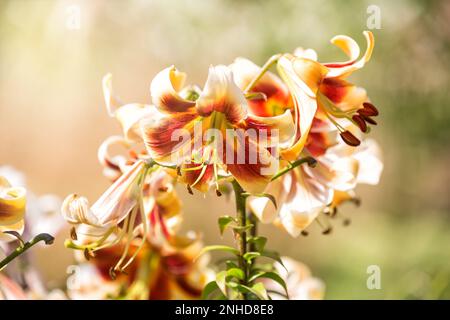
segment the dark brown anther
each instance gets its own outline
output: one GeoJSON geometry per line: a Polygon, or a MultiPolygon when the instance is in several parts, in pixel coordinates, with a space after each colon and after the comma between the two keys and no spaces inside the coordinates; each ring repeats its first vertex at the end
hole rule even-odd
{"type": "Polygon", "coordinates": [[[77,240],[77,238],[78,240],[76,231],[75,227],[72,227],[70,230],[70,236],[72,240],[77,240]]]}
{"type": "Polygon", "coordinates": [[[89,261],[91,257],[89,250],[86,248],[84,251],[84,257],[87,258],[85,259],[89,261]]]}
{"type": "Polygon", "coordinates": [[[220,196],[221,198],[222,194],[217,188],[216,190],[216,194],[219,198],[220,196]]]}
{"type": "Polygon", "coordinates": [[[351,200],[355,205],[359,207],[361,204],[361,199],[359,198],[355,198],[357,197],[351,199],[351,200]]]}
{"type": "Polygon", "coordinates": [[[369,123],[373,125],[377,125],[377,122],[368,116],[362,116],[363,119],[368,123],[369,123]]]}
{"type": "Polygon", "coordinates": [[[182,176],[181,168],[179,165],[176,169],[177,173],[178,176],[182,176]]]}
{"type": "Polygon", "coordinates": [[[187,191],[188,189],[189,194],[193,195],[193,191],[190,185],[188,183],[187,187],[187,191]]]}
{"type": "Polygon", "coordinates": [[[351,224],[351,220],[348,218],[347,218],[343,220],[343,226],[349,226],[351,224]]]}
{"type": "Polygon", "coordinates": [[[346,131],[340,133],[340,135],[344,142],[349,145],[355,147],[360,145],[360,140],[354,136],[351,132],[346,130],[346,131]]]}
{"type": "Polygon", "coordinates": [[[367,125],[365,121],[361,115],[354,114],[356,115],[353,115],[352,119],[358,126],[362,132],[366,133],[367,131],[367,125]]]}
{"type": "Polygon", "coordinates": [[[327,235],[331,233],[332,231],[332,227],[327,227],[326,229],[322,231],[323,236],[324,235],[327,235]]]}
{"type": "Polygon", "coordinates": [[[368,116],[377,116],[379,115],[379,111],[378,110],[372,103],[366,102],[364,103],[363,104],[365,112],[368,116]]]}
{"type": "Polygon", "coordinates": [[[302,230],[304,231],[301,231],[301,235],[306,236],[310,235],[309,234],[306,230],[302,230]]]}
{"type": "Polygon", "coordinates": [[[158,190],[160,192],[167,192],[168,191],[168,187],[162,186],[164,187],[159,187],[158,190]]]}

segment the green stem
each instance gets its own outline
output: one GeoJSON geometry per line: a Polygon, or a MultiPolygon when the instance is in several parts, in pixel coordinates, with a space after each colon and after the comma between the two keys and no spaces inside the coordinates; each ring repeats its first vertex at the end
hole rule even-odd
{"type": "Polygon", "coordinates": [[[46,245],[49,245],[53,243],[54,239],[54,237],[46,233],[41,233],[33,238],[32,240],[25,243],[14,250],[13,252],[0,262],[0,271],[1,271],[13,260],[17,257],[19,256],[39,242],[44,241],[46,245]]]}
{"type": "Polygon", "coordinates": [[[260,71],[257,75],[247,86],[244,91],[246,94],[254,87],[259,80],[265,73],[269,68],[279,60],[282,55],[283,54],[276,54],[269,58],[268,60],[263,66],[260,71]]]}
{"type": "MultiPolygon", "coordinates": [[[[232,184],[234,189],[236,205],[236,216],[240,227],[245,227],[247,225],[246,208],[245,201],[246,203],[246,196],[244,195],[244,191],[237,181],[233,180],[232,184]]],[[[248,266],[244,256],[247,251],[247,231],[243,228],[237,235],[238,240],[239,258],[239,267],[243,270],[244,274],[244,278],[241,282],[243,285],[247,285],[248,281],[248,266]]],[[[244,300],[247,300],[247,294],[243,294],[244,300]]]]}
{"type": "Polygon", "coordinates": [[[306,157],[302,158],[301,158],[289,164],[288,166],[281,170],[277,173],[271,178],[271,181],[273,181],[285,174],[296,167],[304,163],[308,163],[309,166],[314,167],[317,163],[317,161],[313,158],[309,156],[306,157]]]}

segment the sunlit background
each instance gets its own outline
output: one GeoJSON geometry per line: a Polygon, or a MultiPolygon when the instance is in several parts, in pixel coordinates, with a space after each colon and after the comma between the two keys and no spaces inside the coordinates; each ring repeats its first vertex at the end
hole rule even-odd
{"type": "MultiPolygon", "coordinates": [[[[450,151],[449,147],[450,95],[450,1],[246,1],[220,0],[175,1],[37,0],[0,0],[0,165],[11,164],[26,175],[29,189],[38,194],[53,193],[62,197],[74,192],[85,195],[93,202],[108,185],[96,157],[98,145],[107,137],[120,132],[118,124],[106,115],[100,81],[107,72],[113,73],[115,90],[125,102],[150,102],[149,83],[158,71],[172,64],[188,73],[188,82],[203,85],[210,64],[230,64],[236,56],[243,56],[261,64],[274,53],[291,51],[299,46],[316,48],[322,61],[342,59],[342,54],[328,42],[336,34],[349,34],[364,47],[363,30],[367,29],[368,5],[377,5],[381,11],[381,29],[373,30],[376,42],[373,58],[366,67],[352,76],[352,80],[367,89],[372,100],[381,112],[378,126],[371,133],[380,143],[384,152],[385,169],[379,186],[358,188],[363,203],[358,209],[349,204],[340,211],[353,222],[346,228],[336,219],[332,235],[323,236],[318,225],[311,226],[309,236],[294,239],[272,226],[261,227],[261,233],[269,237],[270,247],[304,262],[327,284],[326,299],[417,298],[421,299],[450,298],[450,151]],[[369,265],[378,265],[381,270],[381,290],[369,290],[366,285],[369,265]],[[72,21],[74,13],[79,13],[80,21],[72,21]]],[[[179,190],[184,200],[185,228],[201,231],[207,244],[231,242],[231,237],[220,238],[216,222],[219,215],[233,214],[233,205],[222,198],[218,200],[213,194],[191,196],[183,189],[179,190]]],[[[72,252],[63,248],[64,233],[52,249],[40,249],[40,262],[45,268],[46,277],[53,286],[64,284],[66,266],[72,262],[72,252]]]]}

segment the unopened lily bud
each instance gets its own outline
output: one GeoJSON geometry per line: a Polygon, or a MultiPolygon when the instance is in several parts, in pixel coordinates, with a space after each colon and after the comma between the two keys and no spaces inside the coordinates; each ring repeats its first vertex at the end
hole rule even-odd
{"type": "Polygon", "coordinates": [[[340,133],[340,135],[344,142],[349,145],[355,147],[360,145],[360,140],[356,137],[349,131],[346,130],[346,131],[340,133]]]}

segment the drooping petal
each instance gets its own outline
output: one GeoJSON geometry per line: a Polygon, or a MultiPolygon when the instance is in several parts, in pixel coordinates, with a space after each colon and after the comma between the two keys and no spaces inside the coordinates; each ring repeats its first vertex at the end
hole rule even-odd
{"type": "Polygon", "coordinates": [[[374,47],[374,37],[371,31],[364,31],[363,33],[366,39],[367,43],[367,47],[365,52],[361,59],[357,60],[360,53],[359,47],[355,41],[351,38],[346,36],[337,36],[332,39],[331,42],[336,45],[340,48],[349,56],[349,60],[345,62],[341,63],[332,62],[323,64],[330,69],[329,73],[327,74],[327,78],[342,77],[346,77],[355,71],[363,67],[365,63],[369,61],[374,47]]]}
{"type": "Polygon", "coordinates": [[[369,139],[364,140],[361,146],[357,152],[354,157],[359,163],[359,168],[357,178],[357,182],[366,184],[375,185],[379,183],[380,177],[383,170],[383,165],[381,153],[381,149],[375,140],[369,139]]]}
{"type": "MultiPolygon", "coordinates": [[[[251,212],[255,214],[262,223],[271,223],[276,219],[277,215],[277,209],[268,197],[260,197],[250,196],[248,202],[248,207],[250,208],[251,212]]],[[[282,183],[280,179],[278,179],[268,184],[265,193],[270,194],[275,197],[277,204],[283,204],[287,195],[287,194],[283,192],[282,183]]]]}
{"type": "Polygon", "coordinates": [[[151,117],[155,114],[156,110],[154,106],[142,104],[134,103],[124,105],[113,95],[112,82],[112,74],[106,74],[103,79],[103,90],[106,107],[109,116],[114,117],[118,120],[122,128],[125,138],[132,141],[137,141],[141,140],[139,126],[139,121],[144,118],[151,117]]]}
{"type": "Polygon", "coordinates": [[[141,134],[139,124],[141,120],[147,118],[151,118],[155,116],[157,112],[155,107],[150,105],[136,104],[128,104],[116,109],[115,116],[121,125],[123,132],[124,136],[127,140],[134,141],[142,141],[141,134]]]}
{"type": "Polygon", "coordinates": [[[145,161],[139,160],[136,163],[108,188],[104,194],[92,205],[91,210],[92,212],[98,220],[99,225],[104,226],[121,222],[129,213],[136,204],[140,193],[143,176],[146,169],[145,161]]]}
{"type": "Polygon", "coordinates": [[[282,157],[291,161],[295,160],[303,149],[304,146],[307,141],[308,134],[315,114],[317,109],[316,95],[320,82],[326,73],[326,69],[316,62],[311,60],[284,56],[279,59],[277,67],[280,75],[289,88],[294,101],[294,119],[296,126],[295,139],[295,143],[281,153],[282,157]]]}
{"type": "Polygon", "coordinates": [[[89,208],[89,203],[87,198],[80,196],[76,194],[71,194],[65,199],[62,205],[61,210],[62,214],[64,218],[68,223],[75,224],[85,224],[93,226],[100,226],[98,219],[92,212],[89,208]]]}
{"type": "Polygon", "coordinates": [[[234,81],[232,72],[229,67],[222,65],[210,67],[208,77],[206,83],[200,96],[196,102],[196,107],[199,114],[204,117],[208,116],[213,112],[219,112],[224,114],[228,122],[232,124],[236,124],[247,117],[247,103],[244,94],[234,81]]]}
{"type": "Polygon", "coordinates": [[[174,66],[170,66],[157,74],[151,83],[150,88],[153,104],[162,112],[169,113],[186,112],[195,106],[195,102],[184,98],[178,93],[182,90],[186,78],[186,74],[177,70],[174,66]]]}
{"type": "Polygon", "coordinates": [[[127,161],[126,157],[122,155],[111,156],[109,150],[110,147],[114,145],[121,145],[127,149],[131,147],[129,141],[120,136],[110,136],[101,144],[98,150],[97,156],[100,163],[104,168],[103,171],[104,175],[114,181],[119,178],[127,161]]]}
{"type": "Polygon", "coordinates": [[[296,237],[307,227],[313,222],[318,215],[327,205],[331,203],[333,195],[333,190],[329,188],[308,176],[301,168],[293,171],[283,177],[284,192],[288,193],[285,203],[281,204],[280,213],[280,222],[285,229],[291,236],[296,237]]]}

